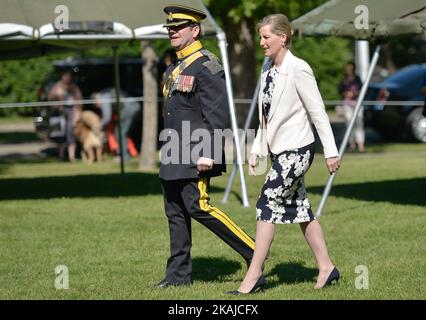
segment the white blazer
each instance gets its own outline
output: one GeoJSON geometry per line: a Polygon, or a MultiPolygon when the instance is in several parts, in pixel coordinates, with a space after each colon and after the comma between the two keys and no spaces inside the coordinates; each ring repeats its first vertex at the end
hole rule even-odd
{"type": "Polygon", "coordinates": [[[275,87],[273,93],[271,105],[266,125],[262,118],[262,106],[263,90],[267,73],[273,61],[266,62],[262,70],[260,90],[258,100],[260,126],[250,152],[263,157],[268,155],[268,144],[272,154],[278,154],[284,151],[300,148],[315,141],[311,124],[315,125],[323,147],[325,158],[338,156],[338,152],[328,116],[312,70],[305,61],[294,56],[291,52],[287,51],[275,80],[275,87]]]}

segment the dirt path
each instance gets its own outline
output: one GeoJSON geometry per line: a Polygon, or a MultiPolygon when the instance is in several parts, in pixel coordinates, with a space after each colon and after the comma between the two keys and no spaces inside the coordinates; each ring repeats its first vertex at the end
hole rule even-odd
{"type": "Polygon", "coordinates": [[[31,137],[30,141],[24,141],[20,138],[19,141],[11,141],[5,138],[0,140],[0,159],[4,160],[5,159],[38,159],[47,157],[46,151],[56,148],[55,144],[51,142],[46,142],[36,137],[35,132],[35,126],[31,123],[0,123],[0,136],[10,136],[17,135],[15,136],[23,135],[31,137]]]}

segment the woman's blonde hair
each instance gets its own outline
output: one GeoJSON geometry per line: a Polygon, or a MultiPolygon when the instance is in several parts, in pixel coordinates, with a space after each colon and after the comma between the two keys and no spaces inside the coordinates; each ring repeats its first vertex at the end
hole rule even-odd
{"type": "Polygon", "coordinates": [[[272,15],[265,16],[262,20],[262,21],[257,24],[256,29],[259,34],[259,32],[260,28],[265,27],[263,26],[269,25],[271,26],[271,30],[274,34],[279,35],[285,34],[287,38],[285,43],[285,47],[289,48],[291,43],[292,37],[292,32],[289,20],[288,19],[284,14],[270,14],[272,15]]]}

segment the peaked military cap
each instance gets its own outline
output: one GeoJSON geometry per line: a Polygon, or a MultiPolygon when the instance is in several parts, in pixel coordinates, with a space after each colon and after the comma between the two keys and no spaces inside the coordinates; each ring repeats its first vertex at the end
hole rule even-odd
{"type": "Polygon", "coordinates": [[[169,5],[164,7],[163,11],[168,15],[167,22],[163,27],[167,27],[180,26],[190,23],[201,23],[201,19],[202,20],[206,18],[206,14],[199,10],[190,7],[179,5],[169,5]]]}

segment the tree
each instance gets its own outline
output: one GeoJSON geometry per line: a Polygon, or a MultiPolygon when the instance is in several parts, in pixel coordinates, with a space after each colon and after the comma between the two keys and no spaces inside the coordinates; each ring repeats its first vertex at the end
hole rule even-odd
{"type": "Polygon", "coordinates": [[[139,163],[139,169],[143,171],[155,169],[156,164],[157,131],[158,109],[158,105],[157,98],[158,94],[157,73],[157,57],[152,47],[147,42],[141,42],[143,66],[143,95],[144,99],[143,104],[143,117],[142,134],[141,153],[139,163]]]}

